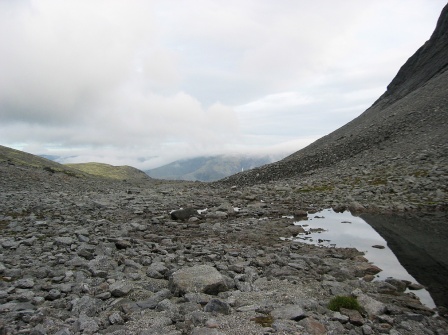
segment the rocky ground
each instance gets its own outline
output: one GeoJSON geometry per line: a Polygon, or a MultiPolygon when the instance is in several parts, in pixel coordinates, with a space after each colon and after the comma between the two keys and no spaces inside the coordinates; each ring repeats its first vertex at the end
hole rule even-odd
{"type": "Polygon", "coordinates": [[[343,334],[358,335],[381,334],[448,334],[447,309],[431,310],[422,305],[407,288],[419,288],[414,284],[396,278],[385,281],[373,280],[379,270],[354,249],[321,248],[281,239],[298,233],[289,216],[299,217],[322,208],[372,213],[448,211],[448,115],[447,110],[448,60],[448,5],[443,11],[431,39],[406,62],[381,98],[370,108],[353,121],[280,162],[239,174],[213,184],[147,181],[129,182],[109,182],[48,162],[43,165],[41,160],[8,150],[0,162],[0,334],[140,334],[184,334],[207,335],[232,334],[343,334]],[[361,309],[329,310],[328,304],[336,295],[357,297],[361,309]],[[185,212],[170,213],[181,208],[191,209],[185,212]],[[34,168],[15,166],[23,163],[34,168]]]}
{"type": "MultiPolygon", "coordinates": [[[[303,216],[304,212],[331,206],[361,211],[430,208],[421,197],[446,196],[447,193],[419,195],[414,203],[409,201],[415,194],[403,182],[383,173],[381,181],[376,181],[360,165],[341,171],[337,184],[332,173],[310,174],[302,179],[245,187],[236,185],[149,181],[137,184],[80,178],[38,169],[24,168],[2,164],[0,168],[0,334],[320,334],[448,334],[444,308],[435,312],[423,306],[412,293],[402,292],[413,285],[399,280],[371,281],[379,269],[366,261],[358,251],[353,249],[321,248],[279,239],[298,233],[288,215],[303,216]],[[328,309],[328,302],[337,295],[357,297],[362,310],[341,309],[340,313],[328,309]],[[181,208],[208,209],[201,214],[191,211],[170,213],[181,208]]],[[[409,169],[411,183],[424,192],[425,178],[409,169]]],[[[427,172],[436,181],[447,177],[444,167],[434,167],[427,172]]]]}

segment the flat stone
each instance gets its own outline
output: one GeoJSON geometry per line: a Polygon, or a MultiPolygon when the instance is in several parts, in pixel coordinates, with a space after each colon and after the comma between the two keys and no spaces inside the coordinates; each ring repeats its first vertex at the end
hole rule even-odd
{"type": "Polygon", "coordinates": [[[363,277],[366,275],[374,275],[382,271],[382,269],[381,269],[375,265],[367,263],[368,262],[363,262],[359,264],[358,264],[355,269],[355,275],[358,277],[363,277]]]}
{"type": "Polygon", "coordinates": [[[191,335],[226,335],[215,328],[196,327],[192,330],[191,335]]]}
{"type": "Polygon", "coordinates": [[[183,295],[188,292],[197,293],[204,293],[214,295],[224,291],[228,290],[225,279],[214,267],[207,265],[199,265],[187,268],[183,268],[173,273],[169,280],[169,286],[172,292],[176,295],[183,295]]]}
{"type": "Polygon", "coordinates": [[[306,314],[300,306],[296,305],[286,305],[288,306],[284,306],[277,308],[275,308],[271,313],[272,316],[276,319],[285,319],[290,320],[299,321],[307,317],[306,314]]]}
{"type": "Polygon", "coordinates": [[[311,317],[308,317],[298,322],[302,326],[303,326],[310,335],[325,335],[327,334],[327,330],[325,326],[323,324],[311,317]]]}
{"type": "Polygon", "coordinates": [[[55,240],[55,244],[61,246],[69,246],[74,243],[75,243],[75,240],[73,238],[69,237],[56,237],[55,240]]]}
{"type": "Polygon", "coordinates": [[[145,300],[143,300],[136,302],[136,304],[139,308],[144,309],[154,309],[157,305],[159,303],[165,299],[171,298],[172,294],[170,290],[166,289],[162,289],[149,298],[145,300]]]}
{"type": "Polygon", "coordinates": [[[341,314],[345,315],[349,317],[349,322],[354,325],[357,326],[361,326],[364,324],[364,320],[360,313],[356,310],[341,308],[340,310],[341,314]]]}
{"type": "Polygon", "coordinates": [[[14,284],[17,288],[28,289],[34,287],[35,284],[33,279],[29,278],[22,278],[24,279],[20,279],[14,282],[14,284]]]}
{"type": "Polygon", "coordinates": [[[356,297],[358,302],[364,309],[370,317],[378,316],[379,315],[384,314],[384,313],[386,309],[386,305],[383,303],[374,299],[371,297],[365,294],[361,291],[361,290],[357,289],[353,291],[352,290],[352,295],[356,297]]]}

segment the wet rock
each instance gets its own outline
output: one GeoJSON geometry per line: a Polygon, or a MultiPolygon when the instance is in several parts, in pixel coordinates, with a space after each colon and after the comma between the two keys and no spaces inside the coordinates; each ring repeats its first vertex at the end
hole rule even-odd
{"type": "Polygon", "coordinates": [[[366,275],[374,275],[382,271],[382,269],[381,269],[375,265],[367,263],[368,262],[364,262],[358,264],[355,269],[355,275],[358,277],[363,277],[366,275]]]}
{"type": "Polygon", "coordinates": [[[406,290],[407,286],[406,282],[403,281],[398,279],[392,278],[387,278],[385,281],[390,284],[396,287],[396,290],[400,292],[404,292],[406,290]]]}

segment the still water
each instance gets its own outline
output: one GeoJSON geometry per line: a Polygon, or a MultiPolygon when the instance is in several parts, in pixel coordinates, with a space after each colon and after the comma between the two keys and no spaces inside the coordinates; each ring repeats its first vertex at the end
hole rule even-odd
{"type": "MultiPolygon", "coordinates": [[[[312,214],[308,214],[308,220],[295,222],[294,224],[302,226],[307,233],[298,235],[294,240],[309,244],[318,245],[325,247],[340,247],[344,248],[348,247],[355,248],[365,253],[365,257],[371,262],[383,270],[383,271],[377,274],[377,280],[383,280],[389,277],[418,283],[418,281],[408,273],[388,246],[386,241],[365,221],[362,218],[354,216],[348,211],[341,213],[337,213],[330,209],[325,210],[312,214]],[[381,249],[377,246],[385,247],[381,249]]],[[[428,291],[424,290],[411,291],[419,297],[422,303],[431,308],[435,308],[435,304],[428,291]]]]}

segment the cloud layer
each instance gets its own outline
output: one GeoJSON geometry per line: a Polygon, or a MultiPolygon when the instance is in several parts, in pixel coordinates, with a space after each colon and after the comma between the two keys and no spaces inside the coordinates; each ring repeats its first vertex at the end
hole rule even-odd
{"type": "Polygon", "coordinates": [[[98,161],[148,168],[176,159],[206,154],[279,150],[292,152],[339,127],[361,113],[380,95],[403,63],[431,34],[445,1],[413,0],[366,1],[352,0],[337,3],[328,0],[310,1],[214,1],[210,0],[182,1],[54,0],[0,1],[0,143],[38,154],[50,153],[68,157],[64,161],[98,161]]]}

